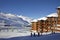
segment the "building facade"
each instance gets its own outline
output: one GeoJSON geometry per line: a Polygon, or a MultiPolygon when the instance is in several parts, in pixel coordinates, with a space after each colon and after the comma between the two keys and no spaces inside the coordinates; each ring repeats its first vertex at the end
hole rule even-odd
{"type": "Polygon", "coordinates": [[[52,17],[45,17],[48,19],[45,20],[41,20],[43,19],[40,20],[35,21],[37,22],[32,22],[32,29],[33,31],[42,33],[45,32],[51,32],[49,31],[54,32],[60,32],[60,7],[57,8],[57,13],[58,17],[50,16],[52,17]]]}

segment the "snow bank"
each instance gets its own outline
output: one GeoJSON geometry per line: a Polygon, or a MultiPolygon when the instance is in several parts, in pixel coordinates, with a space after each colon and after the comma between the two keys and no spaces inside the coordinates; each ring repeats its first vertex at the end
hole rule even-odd
{"type": "MultiPolygon", "coordinates": [[[[26,36],[30,36],[31,31],[30,33],[30,31],[27,31],[23,32],[0,32],[0,38],[7,38],[18,37],[26,36]]],[[[46,32],[42,33],[42,35],[52,34],[50,33],[52,32],[46,32]]],[[[36,35],[39,35],[37,34],[39,33],[35,32],[36,35]]],[[[35,34],[34,33],[34,32],[31,33],[35,34]]],[[[41,34],[41,33],[40,32],[40,34],[41,34]]]]}
{"type": "Polygon", "coordinates": [[[0,32],[0,38],[9,38],[16,37],[25,36],[29,36],[30,34],[29,30],[28,32],[22,32],[24,33],[16,32],[0,32]]]}
{"type": "MultiPolygon", "coordinates": [[[[47,17],[58,17],[58,14],[57,13],[54,13],[47,15],[47,17]]],[[[38,20],[46,20],[48,18],[45,17],[41,17],[43,18],[38,18],[38,20]]]]}
{"type": "Polygon", "coordinates": [[[46,20],[48,18],[45,17],[41,17],[43,18],[39,18],[38,20],[46,20]]]}
{"type": "Polygon", "coordinates": [[[60,8],[60,6],[56,7],[59,8],[60,8]]]}
{"type": "Polygon", "coordinates": [[[37,19],[32,20],[34,21],[30,21],[33,22],[37,22],[37,19]]]}
{"type": "Polygon", "coordinates": [[[57,26],[60,26],[60,24],[57,24],[57,26]]]}
{"type": "Polygon", "coordinates": [[[60,33],[60,32],[56,31],[55,33],[60,33]]]}
{"type": "Polygon", "coordinates": [[[51,32],[46,32],[42,33],[42,35],[47,35],[53,33],[51,32]]]}
{"type": "Polygon", "coordinates": [[[58,17],[58,14],[57,13],[53,13],[49,15],[46,16],[49,17],[58,17]]]}
{"type": "MultiPolygon", "coordinates": [[[[42,35],[47,35],[53,33],[51,32],[43,32],[42,35]]],[[[39,34],[36,32],[32,32],[33,35],[35,33],[37,35],[39,34]]],[[[40,34],[41,34],[41,33],[40,32],[40,34]]]]}

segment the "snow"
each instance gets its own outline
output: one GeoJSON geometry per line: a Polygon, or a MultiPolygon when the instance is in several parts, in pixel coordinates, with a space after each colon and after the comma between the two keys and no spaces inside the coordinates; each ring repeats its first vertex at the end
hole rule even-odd
{"type": "Polygon", "coordinates": [[[23,19],[24,20],[29,22],[30,24],[32,20],[33,19],[25,16],[19,15],[17,15],[18,17],[23,19]]]}
{"type": "Polygon", "coordinates": [[[48,18],[45,17],[41,17],[43,18],[39,18],[38,20],[46,20],[48,18]]]}
{"type": "Polygon", "coordinates": [[[14,37],[25,36],[29,36],[30,34],[30,32],[22,32],[24,33],[16,32],[0,32],[0,38],[10,38],[14,37]]]}
{"type": "Polygon", "coordinates": [[[29,36],[20,37],[16,37],[5,39],[0,39],[1,40],[60,40],[60,34],[58,33],[54,34],[53,34],[41,36],[42,35],[38,36],[31,36],[33,37],[29,36]]]}
{"type": "Polygon", "coordinates": [[[55,28],[58,30],[60,30],[60,28],[55,28]]]}
{"type": "MultiPolygon", "coordinates": [[[[24,32],[20,33],[22,32],[0,32],[0,38],[7,38],[18,37],[29,36],[30,36],[31,31],[30,33],[30,31],[28,31],[24,32]]],[[[48,32],[46,33],[42,33],[42,35],[52,34],[50,33],[52,32],[48,32]]],[[[37,33],[36,31],[36,35],[39,35],[37,33]]],[[[40,34],[41,34],[41,33],[40,32],[40,34]]]]}
{"type": "Polygon", "coordinates": [[[1,15],[5,15],[5,13],[1,12],[0,13],[1,15]]]}
{"type": "MultiPolygon", "coordinates": [[[[0,38],[12,38],[12,37],[22,37],[22,36],[29,36],[31,32],[30,31],[26,31],[24,30],[25,32],[22,31],[22,32],[0,32],[0,38]]],[[[31,22],[32,21],[32,22],[37,22],[37,19],[35,19],[33,21],[30,18],[23,16],[22,15],[18,16],[19,17],[22,18],[23,20],[26,20],[26,21],[31,22]]],[[[53,13],[47,16],[47,17],[58,17],[57,13],[53,13]]],[[[3,14],[3,13],[0,13],[10,18],[10,17],[15,17],[15,15],[12,15],[12,14],[3,14]]],[[[48,19],[46,17],[38,18],[38,20],[45,20],[48,19]]],[[[47,32],[47,33],[46,32],[42,33],[42,35],[47,35],[47,34],[51,34],[51,32],[47,32]]],[[[37,34],[37,32],[36,31],[33,31],[33,34],[35,32],[37,34]]],[[[55,28],[57,29],[60,30],[60,28],[55,28]]],[[[60,26],[58,23],[57,26],[60,26]]],[[[58,33],[58,32],[55,32],[55,33],[58,33]]],[[[60,8],[60,7],[57,7],[60,8]]],[[[41,34],[41,33],[40,33],[41,34]]]]}
{"type": "Polygon", "coordinates": [[[60,26],[60,24],[57,24],[57,26],[60,26]]]}
{"type": "Polygon", "coordinates": [[[58,17],[58,14],[56,13],[52,13],[48,15],[47,16],[47,17],[38,18],[37,20],[46,20],[48,16],[49,17],[58,17]]]}
{"type": "Polygon", "coordinates": [[[18,29],[13,29],[13,32],[12,29],[7,29],[9,30],[5,29],[1,29],[0,32],[0,38],[8,38],[17,37],[21,36],[19,37],[25,36],[29,36],[31,32],[30,31],[31,28],[29,27],[26,27],[18,29]]]}
{"type": "Polygon", "coordinates": [[[10,13],[4,15],[8,18],[16,17],[16,16],[10,13]]]}
{"type": "Polygon", "coordinates": [[[36,33],[36,30],[30,30],[34,33],[36,33]]]}
{"type": "MultiPolygon", "coordinates": [[[[47,35],[53,33],[51,31],[49,32],[43,32],[42,35],[47,35]]],[[[32,32],[31,30],[32,34],[36,33],[34,34],[38,35],[37,31],[35,30],[36,31],[32,30],[32,32]]],[[[40,32],[40,34],[41,34],[41,33],[40,32]]]]}
{"type": "Polygon", "coordinates": [[[60,8],[60,6],[56,7],[59,8],[60,8]]]}
{"type": "Polygon", "coordinates": [[[34,21],[30,21],[33,22],[37,22],[37,19],[32,20],[34,21]]]}
{"type": "Polygon", "coordinates": [[[3,16],[7,17],[8,18],[16,17],[16,15],[9,13],[5,13],[1,12],[0,14],[3,16]]]}
{"type": "Polygon", "coordinates": [[[46,32],[42,33],[42,35],[47,35],[53,33],[51,32],[46,32]]]}
{"type": "Polygon", "coordinates": [[[60,33],[59,31],[54,32],[56,33],[60,33]]]}
{"type": "Polygon", "coordinates": [[[2,13],[1,11],[0,15],[0,19],[1,18],[5,21],[6,19],[6,23],[5,24],[17,26],[22,27],[22,25],[25,26],[27,26],[31,24],[32,19],[28,17],[23,16],[19,17],[17,15],[10,13],[2,13]]]}
{"type": "Polygon", "coordinates": [[[47,16],[47,17],[38,18],[37,20],[46,20],[48,16],[49,17],[58,17],[58,14],[56,13],[52,13],[48,15],[47,16]]]}
{"type": "Polygon", "coordinates": [[[1,12],[0,14],[3,16],[6,16],[4,17],[8,19],[11,18],[12,19],[17,18],[15,19],[20,18],[24,19],[22,20],[29,22],[30,24],[32,20],[33,19],[25,16],[20,15],[16,15],[11,13],[5,13],[1,12]]]}
{"type": "Polygon", "coordinates": [[[1,23],[0,21],[0,27],[5,27],[2,25],[5,25],[4,21],[1,21],[0,19],[1,23]]]}
{"type": "Polygon", "coordinates": [[[49,17],[58,17],[58,14],[57,13],[53,13],[49,15],[46,16],[49,17]]]}
{"type": "MultiPolygon", "coordinates": [[[[42,35],[47,35],[53,33],[51,32],[43,32],[42,35]]],[[[39,34],[35,31],[31,33],[34,34],[34,32],[37,36],[39,34]]],[[[40,32],[40,34],[41,34],[41,33],[40,32]]]]}

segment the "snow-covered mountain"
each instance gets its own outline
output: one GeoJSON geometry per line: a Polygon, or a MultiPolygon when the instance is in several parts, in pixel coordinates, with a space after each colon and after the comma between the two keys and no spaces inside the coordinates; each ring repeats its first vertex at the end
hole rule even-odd
{"type": "Polygon", "coordinates": [[[0,21],[3,21],[1,20],[5,21],[5,24],[13,26],[18,26],[22,27],[23,26],[27,26],[31,23],[32,19],[28,17],[23,16],[19,15],[21,16],[17,15],[16,15],[9,13],[0,13],[0,21]]]}
{"type": "MultiPolygon", "coordinates": [[[[31,24],[32,21],[33,21],[33,19],[29,18],[30,17],[22,16],[22,15],[15,15],[10,13],[0,13],[0,22],[1,22],[1,20],[4,20],[7,25],[12,25],[12,26],[20,26],[21,28],[22,26],[28,26],[29,24],[31,24]]],[[[47,15],[47,17],[52,17],[53,16],[53,17],[58,17],[57,13],[52,13],[52,14],[47,15]]],[[[37,20],[46,20],[47,18],[46,17],[38,18],[37,20]]],[[[35,20],[35,19],[34,20],[35,20]]]]}
{"type": "Polygon", "coordinates": [[[20,15],[16,15],[20,18],[21,18],[26,21],[30,23],[31,23],[32,19],[28,17],[20,15]]]}

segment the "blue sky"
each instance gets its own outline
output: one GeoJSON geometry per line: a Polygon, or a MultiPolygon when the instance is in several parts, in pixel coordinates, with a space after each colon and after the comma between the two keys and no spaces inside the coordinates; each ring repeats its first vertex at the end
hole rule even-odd
{"type": "Polygon", "coordinates": [[[43,17],[47,15],[58,11],[56,9],[59,5],[60,7],[60,0],[0,0],[0,12],[12,13],[13,14],[22,15],[27,16],[33,18],[38,18],[43,17]]]}

